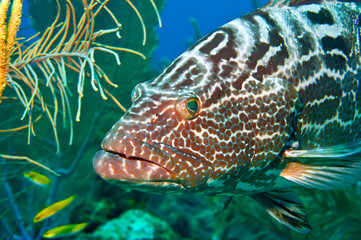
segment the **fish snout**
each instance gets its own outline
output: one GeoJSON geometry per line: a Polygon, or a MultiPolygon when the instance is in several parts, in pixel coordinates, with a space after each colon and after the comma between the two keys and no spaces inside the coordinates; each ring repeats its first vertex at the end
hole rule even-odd
{"type": "Polygon", "coordinates": [[[143,159],[136,159],[135,157],[127,158],[120,155],[104,151],[98,151],[95,155],[93,159],[93,167],[96,173],[100,176],[106,180],[113,181],[127,181],[140,182],[147,181],[149,182],[156,181],[154,182],[161,181],[177,182],[177,179],[174,174],[173,174],[165,168],[154,163],[143,159]]]}
{"type": "Polygon", "coordinates": [[[110,134],[103,140],[102,145],[103,151],[97,152],[93,159],[93,166],[96,173],[106,180],[131,181],[146,181],[150,182],[155,181],[166,181],[175,182],[178,180],[171,170],[171,169],[175,168],[171,158],[151,144],[142,141],[130,136],[118,132],[114,135],[110,134]]]}
{"type": "Polygon", "coordinates": [[[160,185],[167,182],[179,185],[187,191],[196,187],[203,186],[212,175],[213,169],[206,163],[199,158],[191,154],[165,144],[157,143],[148,143],[127,135],[117,132],[116,135],[109,135],[104,139],[102,144],[103,150],[96,153],[93,159],[93,167],[96,173],[104,179],[110,181],[115,181],[121,185],[125,185],[141,183],[147,183],[156,185],[160,185]]]}

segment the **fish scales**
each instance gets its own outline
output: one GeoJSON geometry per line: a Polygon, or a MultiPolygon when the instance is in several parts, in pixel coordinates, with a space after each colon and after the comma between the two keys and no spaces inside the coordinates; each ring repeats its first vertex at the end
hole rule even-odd
{"type": "MultiPolygon", "coordinates": [[[[98,152],[93,161],[96,172],[105,179],[127,187],[147,191],[179,195],[190,194],[227,195],[254,194],[254,198],[265,206],[266,210],[281,222],[301,232],[310,229],[305,218],[295,224],[276,216],[266,200],[270,195],[256,195],[288,187],[291,182],[307,185],[305,179],[317,179],[307,171],[312,169],[312,164],[298,165],[289,162],[302,162],[302,157],[307,157],[315,152],[325,152],[324,158],[343,158],[345,150],[351,155],[360,152],[361,88],[358,81],[361,75],[360,60],[360,26],[361,12],[359,3],[330,1],[292,1],[288,4],[276,1],[256,11],[234,20],[201,39],[178,58],[154,80],[138,84],[132,94],[132,106],[107,134],[102,144],[104,151],[98,152]],[[305,224],[301,230],[296,227],[305,224]]],[[[345,161],[339,165],[351,169],[353,176],[360,176],[360,166],[359,162],[345,161]]],[[[328,170],[319,168],[319,176],[327,177],[328,170]]],[[[332,168],[341,163],[328,161],[332,168]]],[[[313,187],[328,188],[324,183],[313,187]]],[[[286,195],[282,193],[278,199],[283,199],[286,195]]]]}

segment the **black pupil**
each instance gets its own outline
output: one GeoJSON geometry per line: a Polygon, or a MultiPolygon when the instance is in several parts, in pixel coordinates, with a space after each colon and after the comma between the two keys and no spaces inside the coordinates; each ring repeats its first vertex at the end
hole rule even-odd
{"type": "Polygon", "coordinates": [[[198,104],[196,100],[191,100],[187,102],[187,107],[190,111],[195,112],[197,112],[198,108],[198,104]]]}

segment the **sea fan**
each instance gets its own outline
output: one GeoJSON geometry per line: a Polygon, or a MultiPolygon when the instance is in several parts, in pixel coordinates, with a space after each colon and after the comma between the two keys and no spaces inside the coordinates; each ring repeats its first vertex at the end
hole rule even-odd
{"type": "MultiPolygon", "coordinates": [[[[15,93],[15,96],[9,93],[1,98],[4,100],[12,100],[20,101],[24,108],[21,120],[27,117],[28,121],[26,125],[1,131],[5,131],[9,132],[27,128],[28,130],[28,144],[33,133],[33,124],[45,113],[52,125],[57,144],[59,147],[57,129],[57,116],[60,109],[63,114],[63,122],[69,121],[71,131],[70,143],[72,142],[73,130],[72,114],[69,102],[68,75],[68,70],[77,72],[78,76],[77,88],[78,96],[78,107],[76,115],[76,121],[80,121],[82,99],[85,81],[86,77],[89,76],[91,85],[94,90],[99,92],[103,99],[106,100],[108,96],[116,101],[114,97],[102,87],[101,81],[106,82],[112,86],[117,88],[116,84],[112,83],[95,61],[94,56],[94,51],[103,51],[114,55],[118,66],[120,63],[118,55],[114,50],[125,51],[131,52],[145,58],[144,55],[136,51],[129,49],[103,45],[95,41],[103,34],[115,33],[120,37],[119,32],[121,25],[111,12],[106,6],[107,1],[101,2],[98,0],[93,0],[88,4],[86,0],[82,0],[84,7],[84,12],[79,21],[76,20],[75,11],[73,5],[70,0],[66,0],[66,13],[64,21],[60,23],[61,4],[57,1],[59,12],[53,24],[42,34],[40,38],[29,46],[26,46],[31,39],[21,42],[23,43],[16,42],[16,47],[12,52],[12,61],[9,66],[6,83],[15,93]],[[94,31],[94,20],[99,12],[103,9],[107,11],[114,21],[115,25],[113,29],[94,31]],[[49,102],[49,98],[44,97],[40,85],[45,85],[52,96],[52,102],[49,102]],[[45,78],[45,82],[40,80],[45,78]]],[[[144,23],[138,11],[130,1],[127,1],[136,12],[144,28],[144,23]]],[[[143,45],[147,37],[144,33],[143,45]]]]}

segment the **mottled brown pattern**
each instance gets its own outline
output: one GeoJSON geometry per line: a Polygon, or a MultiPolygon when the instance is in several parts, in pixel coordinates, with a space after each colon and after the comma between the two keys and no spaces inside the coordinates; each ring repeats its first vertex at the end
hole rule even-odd
{"type": "Polygon", "coordinates": [[[361,85],[357,82],[361,78],[360,59],[359,24],[354,21],[359,15],[350,3],[325,3],[317,6],[294,6],[279,8],[265,8],[235,20],[203,38],[175,61],[157,79],[137,85],[133,105],[123,117],[111,129],[103,142],[103,148],[107,151],[120,154],[125,159],[148,161],[163,167],[160,182],[150,187],[145,172],[144,183],[127,183],[120,179],[118,184],[142,190],[180,194],[233,195],[260,192],[272,189],[278,176],[287,163],[279,157],[294,144],[301,150],[349,142],[361,137],[361,85]],[[190,102],[196,98],[199,103],[190,102]],[[165,169],[174,175],[167,175],[165,169]],[[330,14],[333,18],[325,18],[330,14]]]}

